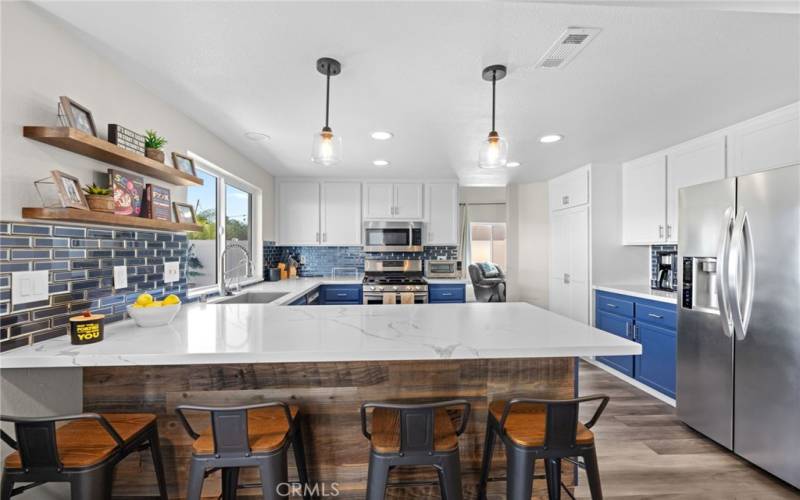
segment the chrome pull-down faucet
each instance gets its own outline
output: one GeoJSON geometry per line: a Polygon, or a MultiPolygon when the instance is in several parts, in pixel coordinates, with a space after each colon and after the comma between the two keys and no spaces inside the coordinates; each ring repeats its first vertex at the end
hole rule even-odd
{"type": "MultiPolygon", "coordinates": [[[[229,296],[234,294],[228,286],[227,279],[229,273],[240,269],[246,267],[245,277],[249,277],[252,273],[253,267],[252,259],[248,250],[245,246],[240,243],[238,239],[234,239],[226,244],[221,256],[222,265],[221,282],[221,292],[223,296],[229,296]],[[238,248],[243,252],[244,258],[236,266],[231,269],[227,269],[227,257],[228,251],[232,248],[238,248]]],[[[240,290],[241,277],[236,280],[236,291],[240,290]]]]}

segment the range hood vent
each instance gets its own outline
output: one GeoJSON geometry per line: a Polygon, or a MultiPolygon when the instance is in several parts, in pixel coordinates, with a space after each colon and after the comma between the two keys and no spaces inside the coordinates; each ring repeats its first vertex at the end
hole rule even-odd
{"type": "Polygon", "coordinates": [[[563,32],[556,41],[535,65],[536,68],[563,68],[601,31],[600,28],[588,28],[570,27],[563,32]]]}

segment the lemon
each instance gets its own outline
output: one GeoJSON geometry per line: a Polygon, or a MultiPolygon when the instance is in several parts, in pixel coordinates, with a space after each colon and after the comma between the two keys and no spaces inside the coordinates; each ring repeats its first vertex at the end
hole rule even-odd
{"type": "Polygon", "coordinates": [[[169,294],[163,301],[163,305],[171,305],[180,304],[181,302],[178,296],[177,296],[173,294],[169,294]]]}
{"type": "Polygon", "coordinates": [[[146,306],[153,303],[154,301],[153,296],[147,293],[140,294],[137,298],[135,303],[141,306],[146,306]]]}

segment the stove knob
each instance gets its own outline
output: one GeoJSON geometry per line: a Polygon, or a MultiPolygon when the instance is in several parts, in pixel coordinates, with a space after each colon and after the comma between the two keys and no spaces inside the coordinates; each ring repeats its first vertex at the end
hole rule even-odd
{"type": "Polygon", "coordinates": [[[378,287],[377,288],[378,291],[383,291],[384,289],[384,287],[382,286],[380,286],[378,287]]]}
{"type": "Polygon", "coordinates": [[[373,291],[375,290],[375,287],[374,286],[370,286],[369,285],[368,290],[373,291]]]}
{"type": "Polygon", "coordinates": [[[398,291],[398,287],[397,286],[393,286],[392,289],[396,291],[397,289],[398,291]]]}
{"type": "Polygon", "coordinates": [[[415,285],[415,290],[419,291],[420,289],[421,291],[422,287],[418,285],[416,287],[415,285]]]}

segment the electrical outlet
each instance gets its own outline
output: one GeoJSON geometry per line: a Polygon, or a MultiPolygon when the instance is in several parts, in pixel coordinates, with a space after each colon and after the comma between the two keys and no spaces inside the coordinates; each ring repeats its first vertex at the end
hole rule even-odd
{"type": "Polygon", "coordinates": [[[127,266],[113,266],[113,277],[114,285],[113,285],[115,289],[127,288],[128,285],[127,280],[127,266]]]}
{"type": "Polygon", "coordinates": [[[26,271],[12,273],[12,295],[11,300],[13,305],[44,301],[49,299],[49,271],[26,271]]]}
{"type": "Polygon", "coordinates": [[[179,280],[179,262],[166,262],[164,265],[164,270],[163,279],[165,283],[170,283],[175,282],[179,280]]]}

